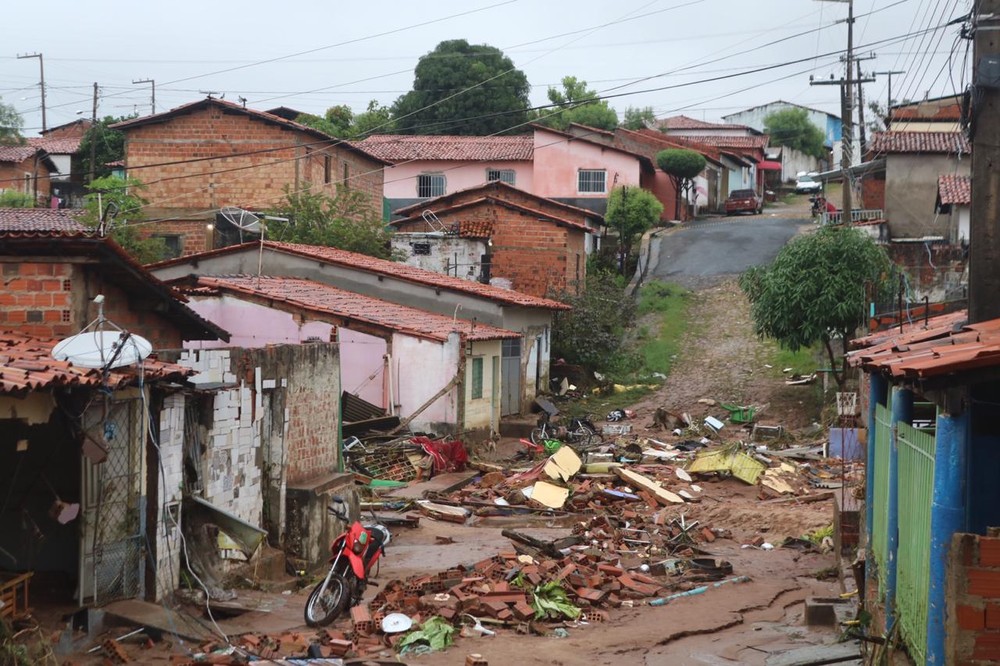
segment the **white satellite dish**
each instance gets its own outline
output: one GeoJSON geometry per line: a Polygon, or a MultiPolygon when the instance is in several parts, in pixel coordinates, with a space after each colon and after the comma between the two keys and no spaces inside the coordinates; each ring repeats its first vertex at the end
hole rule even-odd
{"type": "Polygon", "coordinates": [[[113,330],[97,330],[84,332],[59,341],[52,350],[52,356],[57,360],[69,362],[78,367],[91,368],[116,368],[136,364],[149,356],[152,351],[152,344],[143,337],[123,331],[113,330]]]}
{"type": "Polygon", "coordinates": [[[220,213],[225,219],[242,232],[244,231],[255,234],[261,234],[261,222],[259,217],[255,214],[238,207],[228,206],[220,209],[220,213]]]}

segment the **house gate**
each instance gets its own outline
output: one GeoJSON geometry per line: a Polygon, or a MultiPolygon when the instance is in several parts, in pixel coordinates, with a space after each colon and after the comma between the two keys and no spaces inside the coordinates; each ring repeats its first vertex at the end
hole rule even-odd
{"type": "Polygon", "coordinates": [[[144,531],[141,495],[142,464],[145,438],[142,402],[137,398],[114,400],[109,398],[90,407],[83,415],[84,437],[101,444],[107,451],[106,459],[98,463],[86,456],[82,457],[79,598],[81,605],[88,600],[94,603],[141,596],[144,547],[144,531]]]}
{"type": "Polygon", "coordinates": [[[516,339],[503,339],[502,344],[501,376],[502,380],[501,397],[501,416],[520,413],[521,379],[521,338],[516,339]]]}

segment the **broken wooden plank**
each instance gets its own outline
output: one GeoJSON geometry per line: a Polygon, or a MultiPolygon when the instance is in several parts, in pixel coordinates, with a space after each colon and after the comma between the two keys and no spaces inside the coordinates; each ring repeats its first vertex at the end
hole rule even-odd
{"type": "Polygon", "coordinates": [[[684,504],[684,499],[678,495],[665,489],[657,482],[645,476],[625,468],[615,468],[614,471],[623,481],[650,491],[655,497],[667,503],[684,504]]]}

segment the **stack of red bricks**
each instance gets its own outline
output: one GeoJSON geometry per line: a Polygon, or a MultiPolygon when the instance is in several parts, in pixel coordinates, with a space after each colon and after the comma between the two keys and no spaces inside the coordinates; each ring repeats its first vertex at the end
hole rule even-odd
{"type": "Polygon", "coordinates": [[[947,646],[948,656],[947,663],[960,664],[994,664],[1000,662],[1000,538],[966,534],[956,534],[953,539],[951,561],[948,569],[946,634],[949,638],[947,646]]]}

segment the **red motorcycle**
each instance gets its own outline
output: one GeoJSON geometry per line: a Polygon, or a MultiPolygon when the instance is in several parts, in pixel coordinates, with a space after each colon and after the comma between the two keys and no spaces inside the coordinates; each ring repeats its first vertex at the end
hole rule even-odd
{"type": "MultiPolygon", "coordinates": [[[[377,564],[391,538],[391,534],[385,526],[378,524],[363,525],[360,521],[352,521],[344,533],[340,534],[331,545],[332,556],[330,560],[331,565],[325,577],[312,591],[306,603],[304,617],[306,624],[311,627],[326,626],[333,622],[345,609],[359,604],[369,581],[369,574],[377,564]]],[[[328,512],[346,523],[349,519],[346,504],[342,498],[334,497],[328,512]]]]}

